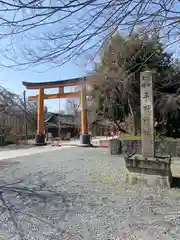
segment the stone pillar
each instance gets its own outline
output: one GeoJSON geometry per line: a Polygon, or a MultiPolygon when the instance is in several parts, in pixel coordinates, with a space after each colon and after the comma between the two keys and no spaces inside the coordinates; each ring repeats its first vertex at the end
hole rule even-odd
{"type": "Polygon", "coordinates": [[[86,94],[86,86],[83,86],[81,92],[80,101],[81,99],[81,129],[80,142],[80,146],[91,146],[90,136],[88,132],[88,128],[87,111],[86,94]]]}
{"type": "Polygon", "coordinates": [[[125,159],[126,166],[125,173],[126,171],[125,177],[125,181],[131,184],[135,184],[138,183],[142,186],[147,185],[153,187],[171,187],[172,180],[171,167],[171,156],[161,154],[161,156],[155,155],[154,148],[154,116],[153,93],[153,83],[152,79],[153,73],[149,71],[145,71],[140,74],[141,110],[141,137],[142,151],[142,155],[136,154],[130,156],[126,156],[125,159]]]}
{"type": "Polygon", "coordinates": [[[38,101],[37,118],[37,129],[36,140],[35,138],[36,142],[36,145],[45,145],[45,141],[44,126],[44,90],[45,89],[41,88],[40,87],[38,97],[38,101]]]}
{"type": "Polygon", "coordinates": [[[149,71],[145,71],[147,72],[142,72],[140,75],[140,83],[141,111],[141,136],[142,142],[141,140],[142,148],[142,155],[145,157],[154,157],[154,111],[153,98],[152,73],[149,71]]]}

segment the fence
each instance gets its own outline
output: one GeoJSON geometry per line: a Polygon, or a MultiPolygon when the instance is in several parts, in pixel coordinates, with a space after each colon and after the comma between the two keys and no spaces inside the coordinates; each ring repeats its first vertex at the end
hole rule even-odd
{"type": "Polygon", "coordinates": [[[4,114],[0,116],[0,145],[2,146],[6,144],[18,144],[24,142],[24,144],[29,141],[26,140],[34,139],[35,133],[33,132],[35,132],[32,125],[25,122],[23,116],[11,116],[7,114],[4,114]]]}

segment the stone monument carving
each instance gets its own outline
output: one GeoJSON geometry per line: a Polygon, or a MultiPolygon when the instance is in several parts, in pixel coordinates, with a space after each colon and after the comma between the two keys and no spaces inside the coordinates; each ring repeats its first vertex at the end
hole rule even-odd
{"type": "Polygon", "coordinates": [[[153,97],[152,77],[152,76],[151,72],[146,72],[142,74],[141,75],[140,81],[141,105],[141,129],[142,149],[142,155],[145,157],[150,157],[154,156],[154,116],[153,97]]]}
{"type": "Polygon", "coordinates": [[[163,155],[156,156],[154,149],[154,116],[153,93],[153,73],[150,71],[145,71],[140,74],[141,111],[141,137],[142,155],[135,154],[130,156],[125,156],[126,169],[125,180],[131,184],[138,183],[153,186],[170,187],[172,180],[171,167],[170,169],[171,161],[171,156],[163,155]]]}

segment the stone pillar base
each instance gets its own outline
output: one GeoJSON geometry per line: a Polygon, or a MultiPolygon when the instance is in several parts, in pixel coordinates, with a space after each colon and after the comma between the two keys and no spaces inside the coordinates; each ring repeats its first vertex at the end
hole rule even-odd
{"type": "Polygon", "coordinates": [[[122,154],[122,143],[120,139],[116,138],[114,139],[110,139],[109,142],[109,150],[111,155],[118,155],[122,154]]]}
{"type": "Polygon", "coordinates": [[[39,135],[41,134],[37,134],[35,137],[35,145],[39,146],[43,146],[46,145],[45,139],[45,135],[43,134],[39,135]]]}
{"type": "Polygon", "coordinates": [[[125,162],[126,166],[125,173],[125,182],[133,185],[134,184],[138,184],[142,186],[158,187],[169,188],[172,186],[172,175],[170,166],[171,164],[171,158],[167,156],[168,157],[164,157],[144,158],[143,156],[139,155],[134,155],[130,157],[125,157],[125,162]]]}
{"type": "Polygon", "coordinates": [[[5,139],[4,135],[0,135],[0,146],[5,146],[5,139]]]}
{"type": "Polygon", "coordinates": [[[92,147],[93,145],[91,143],[91,135],[87,134],[81,134],[80,137],[80,145],[78,146],[83,147],[92,147]]]}

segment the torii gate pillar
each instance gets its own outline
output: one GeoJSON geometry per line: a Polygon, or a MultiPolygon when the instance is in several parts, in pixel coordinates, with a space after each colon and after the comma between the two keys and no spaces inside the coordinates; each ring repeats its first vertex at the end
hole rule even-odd
{"type": "Polygon", "coordinates": [[[80,146],[92,146],[90,142],[91,142],[91,138],[88,132],[87,108],[86,97],[86,84],[85,82],[86,78],[75,78],[77,79],[72,79],[59,81],[51,82],[35,83],[23,82],[23,85],[28,89],[34,89],[39,90],[39,91],[38,95],[29,97],[28,100],[31,101],[38,100],[37,121],[36,145],[45,145],[44,120],[44,100],[47,99],[68,98],[76,97],[80,97],[81,105],[81,129],[80,142],[80,146]],[[81,91],[75,92],[64,92],[64,87],[75,86],[77,85],[81,85],[82,86],[81,91]],[[50,88],[59,88],[59,92],[56,94],[46,94],[44,93],[44,89],[48,89],[50,88]]]}
{"type": "Polygon", "coordinates": [[[39,88],[38,100],[37,117],[37,133],[35,137],[36,145],[45,145],[45,141],[44,126],[44,90],[43,88],[39,88]]]}
{"type": "Polygon", "coordinates": [[[81,127],[80,144],[82,146],[91,146],[91,138],[89,133],[88,132],[88,125],[87,110],[86,93],[86,86],[83,86],[81,90],[80,101],[81,99],[81,127]]]}

